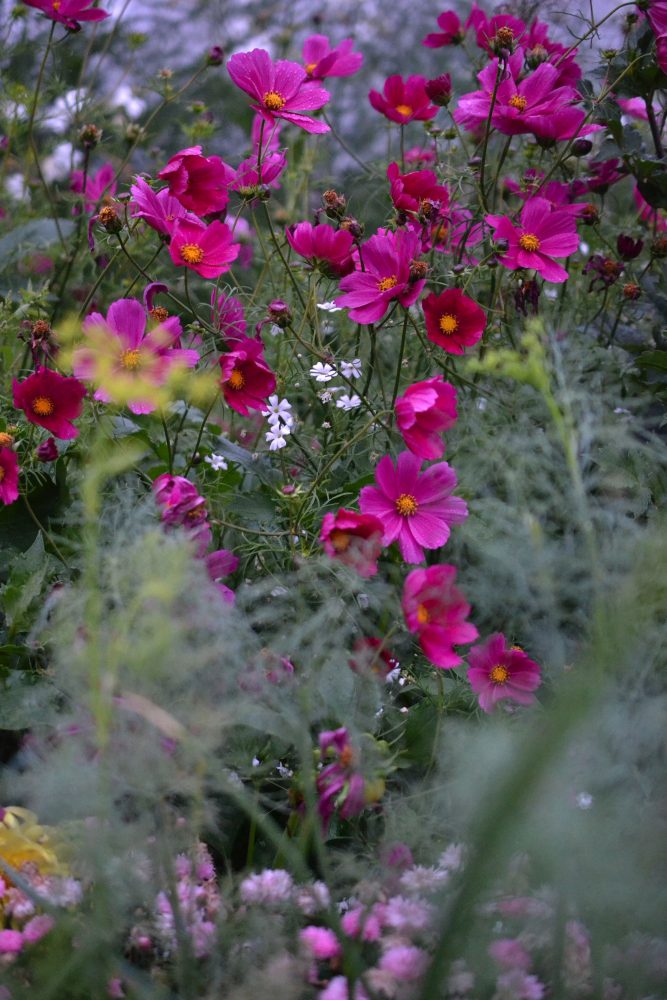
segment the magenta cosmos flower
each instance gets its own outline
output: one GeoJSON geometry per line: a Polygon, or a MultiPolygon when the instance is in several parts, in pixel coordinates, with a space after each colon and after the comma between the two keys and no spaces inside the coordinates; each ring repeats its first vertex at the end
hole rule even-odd
{"type": "Polygon", "coordinates": [[[39,10],[47,17],[54,21],[64,24],[69,29],[75,31],[79,30],[81,21],[100,21],[110,16],[108,12],[92,6],[92,0],[23,0],[27,5],[39,10]]]}
{"type": "Polygon", "coordinates": [[[395,406],[397,425],[405,443],[411,452],[422,459],[431,460],[441,457],[445,449],[441,436],[443,432],[453,427],[457,419],[457,393],[455,388],[443,379],[441,374],[429,379],[410,385],[402,396],[397,399],[395,406]]]}
{"type": "Polygon", "coordinates": [[[419,235],[408,230],[374,235],[360,247],[360,254],[365,270],[357,270],[342,279],[340,289],[344,294],[336,298],[336,304],[350,309],[349,316],[354,322],[365,324],[375,323],[384,317],[391,303],[395,299],[405,307],[412,305],[418,298],[425,284],[424,280],[411,280],[411,266],[422,250],[419,235]]]}
{"type": "Polygon", "coordinates": [[[461,43],[464,39],[464,30],[458,15],[453,11],[449,10],[441,13],[437,19],[437,24],[441,30],[437,33],[432,33],[426,36],[422,42],[423,45],[431,48],[438,48],[461,43]]]}
{"type": "Polygon", "coordinates": [[[329,277],[341,277],[351,272],[354,268],[354,261],[352,257],[353,237],[347,230],[335,230],[331,225],[324,223],[314,226],[306,221],[287,227],[285,236],[293,250],[308,261],[312,267],[321,270],[329,277]]]}
{"type": "Polygon", "coordinates": [[[468,655],[468,679],[474,692],[478,695],[479,704],[484,712],[491,713],[498,701],[508,698],[520,704],[529,705],[536,701],[535,691],[541,683],[541,668],[536,662],[530,659],[520,647],[507,647],[505,636],[501,633],[494,633],[483,643],[473,648],[468,655]]]}
{"type": "Polygon", "coordinates": [[[360,576],[368,578],[377,573],[377,559],[382,549],[383,525],[377,517],[342,508],[334,514],[329,512],[324,515],[321,531],[319,538],[329,556],[356,570],[360,576]]]}
{"type": "Polygon", "coordinates": [[[19,495],[18,487],[19,475],[19,469],[17,457],[13,450],[7,447],[2,447],[0,450],[0,502],[6,505],[15,502],[19,495]]]}
{"type": "Polygon", "coordinates": [[[331,47],[328,36],[316,34],[308,37],[304,42],[302,54],[305,70],[310,80],[321,80],[327,77],[341,77],[353,75],[360,69],[363,63],[363,55],[359,52],[353,52],[354,41],[350,38],[342,40],[335,48],[331,47]]]}
{"type": "Polygon", "coordinates": [[[261,161],[261,178],[258,169],[257,154],[246,159],[240,163],[229,186],[229,191],[236,191],[244,200],[251,200],[258,197],[260,184],[265,187],[280,188],[279,178],[287,165],[287,160],[283,153],[276,151],[263,150],[261,161]]]}
{"type": "Polygon", "coordinates": [[[411,75],[404,81],[402,75],[392,75],[386,79],[382,94],[375,90],[369,92],[369,100],[373,108],[381,113],[390,120],[402,125],[414,120],[427,121],[435,117],[439,108],[431,103],[426,90],[426,78],[419,75],[411,75]]]}
{"type": "Polygon", "coordinates": [[[486,325],[486,316],[483,309],[459,289],[449,289],[438,295],[432,293],[423,300],[422,305],[424,312],[428,339],[437,344],[449,353],[461,355],[469,347],[477,343],[481,338],[486,325]]]}
{"type": "Polygon", "coordinates": [[[415,171],[401,174],[397,163],[391,163],[387,170],[387,176],[390,182],[390,196],[396,209],[406,212],[412,212],[420,215],[425,219],[435,219],[443,214],[447,210],[449,203],[449,193],[447,188],[439,183],[436,175],[433,171],[427,170],[415,171]]]}
{"type": "Polygon", "coordinates": [[[132,197],[131,210],[133,216],[143,218],[150,227],[165,235],[171,235],[176,221],[181,219],[198,226],[202,225],[197,215],[186,210],[178,199],[171,195],[168,188],[164,188],[157,192],[148,184],[144,178],[137,176],[130,190],[132,197]]]}
{"type": "MultiPolygon", "coordinates": [[[[146,398],[147,388],[163,385],[174,367],[194,367],[199,359],[198,351],[180,348],[181,323],[178,317],[171,316],[147,331],[147,315],[143,306],[136,299],[120,299],[110,305],[106,318],[96,311],[84,319],[83,330],[92,344],[75,349],[73,356],[73,370],[75,375],[85,381],[96,382],[101,375],[121,377],[126,384],[123,399],[134,414],[152,413],[156,408],[155,402],[146,398]],[[133,395],[133,381],[137,382],[136,395],[133,395]]],[[[102,386],[96,390],[94,398],[106,403],[111,402],[114,396],[102,386]]]]}
{"type": "Polygon", "coordinates": [[[361,490],[359,504],[362,512],[377,516],[384,525],[383,544],[388,545],[397,540],[404,560],[409,563],[418,563],[424,559],[424,549],[436,549],[444,545],[450,536],[450,524],[462,523],[468,516],[467,504],[460,498],[450,496],[458,480],[454,471],[446,462],[435,464],[420,474],[422,460],[409,452],[403,452],[398,455],[395,467],[390,455],[383,456],[375,470],[376,486],[366,486],[361,490]]]}
{"type": "Polygon", "coordinates": [[[305,69],[297,63],[284,60],[272,61],[267,51],[259,48],[251,51],[234,55],[227,63],[228,72],[234,84],[247,93],[256,102],[251,106],[271,124],[277,119],[283,119],[296,125],[311,133],[327,133],[330,127],[322,122],[314,120],[302,112],[319,110],[330,100],[329,92],[314,83],[308,83],[308,77],[305,69]]]}
{"type": "Polygon", "coordinates": [[[264,410],[266,399],[275,391],[276,378],[263,357],[263,346],[260,340],[253,338],[246,338],[236,344],[234,350],[222,355],[219,360],[221,368],[221,386],[225,400],[232,409],[247,416],[251,409],[264,410]]]}
{"type": "Polygon", "coordinates": [[[191,482],[184,477],[166,473],[157,477],[151,485],[155,499],[160,508],[161,520],[166,529],[183,528],[190,539],[194,542],[199,556],[203,557],[212,538],[205,499],[191,482]]]}
{"type": "Polygon", "coordinates": [[[72,422],[80,416],[82,409],[82,401],[86,393],[86,388],[77,378],[64,376],[47,368],[41,367],[22,382],[13,381],[13,399],[15,407],[23,410],[28,421],[46,429],[57,438],[65,440],[76,438],[79,432],[72,422]]]}
{"type": "Polygon", "coordinates": [[[215,279],[228,270],[241,250],[240,244],[234,243],[231,231],[225,223],[215,221],[206,226],[183,220],[175,220],[169,250],[172,260],[177,267],[185,266],[207,279],[215,279]]]}
{"type": "Polygon", "coordinates": [[[526,33],[526,25],[522,20],[509,14],[502,13],[493,15],[490,19],[483,10],[474,1],[472,9],[465,23],[465,29],[472,28],[475,32],[477,45],[488,52],[492,52],[492,45],[501,44],[504,48],[511,49],[515,42],[522,41],[526,33]]]}
{"type": "Polygon", "coordinates": [[[202,147],[198,145],[181,150],[172,157],[158,175],[162,179],[167,181],[170,193],[187,209],[200,216],[223,211],[229,201],[228,186],[234,177],[234,171],[217,156],[206,157],[202,155],[202,147]]]}
{"type": "Polygon", "coordinates": [[[507,216],[486,215],[486,221],[494,230],[494,240],[507,240],[508,249],[499,254],[499,262],[508,269],[529,268],[536,270],[547,281],[562,283],[568,279],[568,272],[554,260],[555,257],[566,258],[578,249],[578,238],[575,219],[569,210],[552,210],[552,205],[547,199],[537,197],[527,200],[522,210],[520,225],[516,227],[507,216]]]}
{"type": "MultiPolygon", "coordinates": [[[[93,175],[88,175],[85,179],[85,189],[84,185],[84,172],[80,170],[73,171],[71,175],[70,191],[84,196],[84,208],[86,212],[92,211],[100,201],[107,198],[111,200],[117,189],[115,181],[115,170],[112,163],[106,163],[93,175]]],[[[75,206],[75,213],[79,211],[79,206],[75,206]]]]}
{"type": "Polygon", "coordinates": [[[470,612],[470,606],[459,589],[454,584],[457,571],[453,565],[442,564],[412,571],[405,580],[402,601],[402,607],[408,629],[417,635],[422,649],[427,658],[437,666],[446,669],[454,668],[462,662],[462,658],[454,651],[453,646],[470,643],[479,636],[476,627],[465,620],[470,612]]]}
{"type": "Polygon", "coordinates": [[[326,764],[317,776],[318,808],[325,831],[334,812],[338,807],[341,818],[347,819],[362,812],[366,804],[366,793],[364,777],[356,770],[357,755],[350,742],[347,728],[342,727],[333,731],[323,731],[319,736],[319,746],[322,762],[326,764]]]}

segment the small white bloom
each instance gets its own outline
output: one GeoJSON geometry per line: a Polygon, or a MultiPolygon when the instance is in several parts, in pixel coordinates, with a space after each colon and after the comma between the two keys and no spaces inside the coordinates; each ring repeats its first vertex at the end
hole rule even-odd
{"type": "Polygon", "coordinates": [[[287,399],[279,400],[278,395],[271,395],[268,400],[268,406],[266,410],[262,411],[263,415],[268,416],[268,421],[270,425],[274,425],[281,421],[289,427],[293,426],[294,420],[291,411],[292,408],[287,399]]]}
{"type": "Polygon", "coordinates": [[[385,683],[390,684],[400,680],[401,676],[401,670],[399,665],[391,671],[389,671],[385,678],[385,683]]]}
{"type": "Polygon", "coordinates": [[[361,404],[361,400],[359,396],[355,394],[351,396],[344,394],[336,400],[336,406],[342,409],[346,412],[358,408],[361,404]]]}
{"type": "Polygon", "coordinates": [[[269,329],[269,332],[271,336],[275,337],[283,333],[283,329],[276,324],[272,324],[269,329]]]}
{"type": "Polygon", "coordinates": [[[130,86],[126,84],[121,84],[114,89],[111,100],[113,106],[123,108],[129,117],[134,119],[140,116],[146,108],[146,102],[135,96],[130,86]]]}
{"type": "Polygon", "coordinates": [[[340,361],[340,371],[341,375],[348,379],[357,379],[361,377],[362,372],[360,359],[356,358],[351,361],[340,361]]]}
{"type": "Polygon", "coordinates": [[[7,194],[13,199],[17,201],[28,201],[30,197],[28,189],[25,184],[23,175],[17,172],[7,176],[5,180],[5,189],[7,194]]]}
{"type": "Polygon", "coordinates": [[[274,451],[284,448],[286,444],[285,436],[290,433],[290,428],[282,424],[273,424],[265,435],[265,439],[269,445],[269,450],[274,451]]]}
{"type": "Polygon", "coordinates": [[[321,402],[325,404],[329,403],[333,400],[333,395],[331,391],[326,390],[319,393],[318,396],[321,402]]]}
{"type": "Polygon", "coordinates": [[[45,178],[48,183],[58,180],[68,175],[72,167],[78,165],[82,158],[82,154],[77,151],[75,152],[71,143],[67,142],[63,142],[56,145],[52,153],[42,160],[42,172],[45,178]]]}
{"type": "Polygon", "coordinates": [[[58,134],[65,133],[72,123],[75,117],[83,114],[86,95],[85,90],[71,89],[62,96],[57,98],[48,110],[42,122],[43,127],[58,134]]]}
{"type": "Polygon", "coordinates": [[[205,456],[205,462],[209,464],[213,471],[226,471],[228,468],[228,464],[223,456],[213,453],[213,454],[205,456]]]}
{"type": "Polygon", "coordinates": [[[310,368],[310,376],[320,383],[326,383],[332,380],[337,375],[335,368],[328,364],[322,362],[318,362],[310,368]]]}
{"type": "Polygon", "coordinates": [[[292,770],[280,762],[279,762],[276,768],[277,773],[284,778],[288,778],[293,776],[293,770],[292,770]]]}
{"type": "Polygon", "coordinates": [[[326,430],[331,429],[331,424],[329,421],[325,421],[321,424],[322,428],[326,430]]]}
{"type": "Polygon", "coordinates": [[[576,795],[575,802],[578,808],[583,810],[587,810],[591,808],[593,804],[593,796],[587,792],[581,792],[576,795]]]}
{"type": "Polygon", "coordinates": [[[579,245],[579,250],[582,254],[587,255],[589,254],[590,250],[589,244],[582,240],[579,245]]]}
{"type": "Polygon", "coordinates": [[[318,303],[318,309],[330,313],[334,313],[342,311],[342,307],[338,307],[335,302],[332,300],[321,303],[318,303]]]}
{"type": "Polygon", "coordinates": [[[255,757],[253,757],[252,762],[252,766],[255,768],[259,766],[260,762],[259,758],[255,757]]]}

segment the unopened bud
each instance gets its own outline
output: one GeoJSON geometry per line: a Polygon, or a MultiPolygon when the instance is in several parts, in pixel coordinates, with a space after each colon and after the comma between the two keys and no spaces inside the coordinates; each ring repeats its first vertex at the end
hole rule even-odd
{"type": "Polygon", "coordinates": [[[425,279],[429,271],[429,267],[426,261],[421,261],[413,260],[410,262],[409,273],[409,281],[414,282],[425,279]]]}
{"type": "Polygon", "coordinates": [[[549,56],[547,49],[543,46],[537,43],[533,48],[528,50],[526,54],[526,61],[529,68],[534,69],[548,60],[549,56]]]}
{"type": "Polygon", "coordinates": [[[268,310],[270,320],[279,327],[284,329],[289,325],[292,319],[292,312],[290,306],[285,302],[281,300],[274,300],[269,303],[268,310]]]}
{"type": "Polygon", "coordinates": [[[101,140],[103,134],[102,130],[93,124],[87,124],[81,128],[78,135],[79,141],[85,150],[86,149],[91,150],[97,146],[101,140]]]}
{"type": "Polygon", "coordinates": [[[449,74],[443,74],[427,81],[425,87],[427,95],[433,103],[439,106],[447,106],[451,100],[452,94],[451,78],[449,74]]]}
{"type": "Polygon", "coordinates": [[[579,138],[574,141],[571,148],[571,153],[573,156],[580,157],[588,155],[594,146],[590,140],[583,138],[579,138]]]}
{"type": "Polygon", "coordinates": [[[600,212],[596,205],[592,203],[589,203],[585,205],[583,210],[580,215],[581,221],[586,224],[591,225],[598,223],[600,218],[600,212]]]}
{"type": "Polygon", "coordinates": [[[340,229],[347,231],[356,239],[360,239],[363,234],[364,230],[363,224],[359,223],[358,220],[350,216],[344,216],[340,222],[340,229]]]}
{"type": "Polygon", "coordinates": [[[215,45],[210,48],[206,60],[208,66],[221,66],[224,60],[224,52],[221,46],[215,45]]]}
{"type": "Polygon", "coordinates": [[[325,212],[328,217],[334,219],[339,219],[344,217],[347,203],[344,195],[339,195],[335,190],[329,189],[323,193],[322,200],[325,208],[325,212]]]}
{"type": "Polygon", "coordinates": [[[106,205],[101,208],[98,217],[98,221],[107,232],[117,234],[122,230],[123,224],[119,217],[115,207],[112,205],[106,205]]]}
{"type": "Polygon", "coordinates": [[[42,442],[35,450],[35,455],[38,460],[45,463],[54,461],[58,458],[59,454],[58,448],[55,440],[53,437],[49,437],[46,441],[42,442]]]}
{"type": "Polygon", "coordinates": [[[663,258],[667,257],[667,237],[657,237],[652,243],[650,249],[652,257],[663,258]]]}
{"type": "Polygon", "coordinates": [[[629,282],[623,286],[622,292],[624,297],[628,300],[633,301],[637,300],[641,295],[641,290],[640,286],[633,282],[629,282]]]}

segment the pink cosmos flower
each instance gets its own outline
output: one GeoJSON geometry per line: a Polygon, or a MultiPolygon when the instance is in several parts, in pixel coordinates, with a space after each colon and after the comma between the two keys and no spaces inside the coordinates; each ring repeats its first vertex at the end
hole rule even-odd
{"type": "Polygon", "coordinates": [[[235,604],[235,593],[220,581],[238,568],[239,558],[229,550],[221,549],[209,553],[205,556],[204,560],[209,577],[220,593],[224,602],[228,604],[235,604]]]}
{"type": "Polygon", "coordinates": [[[462,355],[466,348],[475,344],[481,339],[486,325],[486,315],[483,309],[459,289],[447,289],[439,295],[432,293],[423,300],[422,305],[424,312],[428,339],[437,344],[449,353],[462,355]]]}
{"type": "Polygon", "coordinates": [[[429,379],[410,385],[402,396],[396,400],[395,409],[397,425],[406,445],[412,453],[423,459],[430,460],[440,458],[446,449],[441,437],[443,432],[453,427],[457,419],[457,393],[455,388],[445,380],[441,374],[429,379]]]}
{"type": "Polygon", "coordinates": [[[377,560],[382,548],[383,525],[376,517],[341,508],[334,514],[329,512],[324,515],[319,539],[329,556],[356,570],[360,576],[368,578],[377,573],[377,560]]]}
{"type": "Polygon", "coordinates": [[[158,175],[162,179],[167,181],[170,193],[187,209],[200,216],[223,211],[228,203],[229,197],[227,188],[234,176],[234,171],[217,156],[206,157],[202,155],[202,147],[198,145],[181,150],[172,157],[158,175]]]}
{"type": "Polygon", "coordinates": [[[350,273],[355,268],[352,253],[354,238],[347,230],[337,230],[331,225],[324,223],[313,226],[306,220],[295,225],[287,226],[286,237],[290,245],[295,252],[309,261],[312,267],[320,270],[329,277],[341,277],[350,273]]]}
{"type": "Polygon", "coordinates": [[[28,5],[41,11],[47,17],[54,21],[64,24],[69,30],[78,31],[80,27],[79,21],[100,21],[109,17],[109,13],[100,8],[92,7],[93,0],[22,0],[28,5]]]}
{"type": "Polygon", "coordinates": [[[570,212],[562,210],[553,210],[550,202],[544,198],[538,197],[527,200],[522,210],[520,226],[516,227],[507,216],[486,215],[486,221],[494,230],[494,239],[508,241],[508,249],[499,254],[499,262],[508,269],[529,268],[536,270],[545,280],[560,283],[568,280],[568,272],[554,260],[555,257],[566,258],[576,251],[579,244],[575,220],[570,212]]]}
{"type": "Polygon", "coordinates": [[[436,666],[449,670],[462,663],[462,659],[454,650],[454,646],[470,643],[478,637],[478,630],[466,619],[470,612],[470,607],[461,591],[454,584],[457,572],[453,565],[441,564],[411,571],[405,580],[402,601],[402,607],[408,629],[417,635],[424,655],[436,666]]]}
{"type": "Polygon", "coordinates": [[[398,455],[395,467],[390,455],[383,456],[375,470],[376,486],[366,486],[361,490],[359,504],[362,512],[376,515],[384,525],[383,544],[388,545],[397,540],[404,560],[409,563],[418,563],[424,559],[424,549],[437,549],[444,545],[450,536],[450,524],[462,523],[469,515],[465,500],[450,496],[457,482],[455,471],[445,462],[439,463],[420,473],[422,460],[409,452],[403,452],[398,455]]]}
{"type": "Polygon", "coordinates": [[[260,340],[247,338],[236,344],[234,350],[222,355],[219,360],[221,368],[221,386],[225,400],[237,412],[247,416],[250,409],[264,410],[267,397],[276,389],[276,378],[263,357],[263,346],[260,340]]]}
{"type": "Polygon", "coordinates": [[[3,446],[0,450],[0,502],[5,505],[9,505],[17,500],[19,495],[18,485],[19,477],[19,469],[17,456],[12,449],[3,446]]]}
{"type": "MultiPolygon", "coordinates": [[[[71,175],[70,191],[84,196],[84,208],[86,212],[92,211],[102,199],[111,199],[117,190],[117,186],[114,180],[115,170],[111,163],[106,163],[93,175],[88,175],[85,180],[85,190],[84,186],[84,173],[80,170],[73,171],[71,175]]],[[[75,215],[81,208],[76,205],[74,209],[75,215]]]]}
{"type": "Polygon", "coordinates": [[[182,219],[196,225],[201,225],[199,218],[193,213],[187,211],[180,202],[170,193],[168,187],[156,192],[143,177],[137,176],[134,184],[129,188],[132,196],[131,211],[133,216],[143,218],[151,228],[165,235],[171,235],[176,220],[182,219]]]}
{"type": "Polygon", "coordinates": [[[541,684],[541,668],[518,647],[507,647],[505,636],[501,633],[494,633],[483,643],[473,648],[468,655],[468,679],[474,692],[478,695],[479,704],[483,711],[490,715],[498,701],[508,698],[522,705],[529,705],[537,701],[534,692],[541,684]]]}
{"type": "Polygon", "coordinates": [[[406,150],[404,158],[406,165],[410,165],[419,166],[428,163],[436,163],[436,155],[434,151],[421,147],[416,146],[406,150]]]}
{"type": "Polygon", "coordinates": [[[168,528],[182,527],[196,546],[199,555],[203,556],[213,536],[209,525],[205,498],[200,495],[196,487],[184,477],[166,473],[159,476],[153,481],[152,488],[155,499],[161,511],[161,521],[168,528]]]}
{"type": "Polygon", "coordinates": [[[422,45],[432,48],[438,48],[461,43],[464,38],[464,33],[462,24],[458,16],[454,11],[449,10],[441,13],[436,20],[441,32],[428,34],[422,41],[422,45]]]}
{"type": "Polygon", "coordinates": [[[655,228],[659,232],[667,232],[667,215],[664,211],[653,208],[642,195],[636,185],[633,192],[633,198],[639,214],[639,218],[648,225],[655,228]]]}
{"type": "Polygon", "coordinates": [[[656,37],[656,53],[658,64],[663,73],[667,73],[667,3],[663,0],[651,0],[647,14],[647,19],[652,30],[656,37]]]}
{"type": "Polygon", "coordinates": [[[422,121],[428,121],[435,117],[438,111],[438,107],[431,104],[426,91],[426,78],[418,75],[409,76],[404,82],[402,75],[392,75],[386,79],[382,94],[375,90],[369,92],[369,100],[373,108],[381,113],[390,120],[402,125],[415,120],[422,121]]]}
{"type": "Polygon", "coordinates": [[[383,972],[388,973],[392,978],[401,982],[410,982],[420,979],[425,972],[430,960],[427,952],[418,947],[405,945],[396,945],[387,949],[379,961],[379,969],[383,972]]]}
{"type": "Polygon", "coordinates": [[[250,52],[235,54],[227,63],[228,72],[234,84],[247,93],[256,102],[252,106],[267,122],[272,123],[277,119],[283,119],[296,125],[311,133],[327,133],[330,127],[322,122],[314,120],[302,112],[319,110],[330,100],[329,92],[314,83],[309,83],[305,68],[296,63],[284,60],[272,61],[268,52],[262,49],[254,49],[250,52]]]}
{"type": "Polygon", "coordinates": [[[363,63],[363,55],[359,52],[353,52],[354,40],[349,38],[342,41],[334,48],[331,47],[328,36],[316,34],[308,37],[304,42],[302,53],[302,58],[308,78],[314,80],[321,80],[327,77],[341,77],[353,75],[358,72],[363,63]]]}
{"type": "Polygon", "coordinates": [[[387,170],[387,176],[390,182],[390,196],[395,207],[399,210],[406,212],[413,212],[426,219],[432,220],[446,212],[449,204],[449,193],[447,188],[439,183],[436,175],[433,171],[427,170],[415,171],[401,174],[397,163],[391,163],[387,170]]]}
{"type": "Polygon", "coordinates": [[[236,297],[216,292],[214,288],[211,298],[211,323],[219,332],[226,341],[237,341],[245,338],[247,327],[243,305],[236,297]]]}
{"type": "Polygon", "coordinates": [[[305,945],[312,956],[317,961],[324,961],[339,957],[342,953],[342,949],[334,932],[328,928],[311,925],[300,931],[300,940],[305,945]]]}
{"type": "Polygon", "coordinates": [[[279,178],[287,165],[287,159],[282,152],[263,150],[261,161],[261,178],[258,170],[257,155],[252,156],[244,160],[233,174],[229,187],[229,191],[236,191],[243,199],[252,200],[258,196],[260,186],[268,187],[276,189],[280,187],[279,178]]]}
{"type": "Polygon", "coordinates": [[[228,270],[240,253],[240,244],[234,243],[230,228],[224,223],[215,221],[206,226],[183,220],[175,220],[169,250],[172,260],[177,267],[185,266],[207,279],[215,279],[228,270]]]}
{"type": "Polygon", "coordinates": [[[511,49],[513,43],[522,41],[526,33],[526,26],[523,21],[509,14],[503,13],[497,14],[489,18],[483,10],[474,2],[470,13],[465,23],[465,29],[471,28],[475,31],[477,46],[491,53],[493,43],[501,43],[503,48],[511,49]],[[506,29],[504,33],[497,39],[498,29],[506,29]],[[507,35],[508,30],[511,34],[507,35]]]}
{"type": "Polygon", "coordinates": [[[395,298],[404,308],[412,305],[418,298],[424,286],[425,280],[411,280],[411,264],[420,253],[421,245],[418,234],[407,231],[377,234],[364,243],[359,250],[366,270],[357,270],[342,279],[340,289],[344,294],[336,299],[336,304],[350,309],[349,316],[355,322],[365,324],[375,323],[382,319],[395,298]]]}
{"type": "Polygon", "coordinates": [[[357,755],[349,740],[348,730],[344,727],[331,731],[323,731],[319,736],[319,746],[322,762],[332,761],[318,773],[316,784],[318,795],[318,809],[325,831],[334,812],[338,807],[341,818],[347,819],[362,812],[366,804],[364,778],[356,769],[357,755]]]}
{"type": "Polygon", "coordinates": [[[57,438],[65,440],[77,438],[79,431],[72,422],[80,416],[82,409],[82,401],[86,393],[86,388],[77,378],[64,376],[47,368],[41,367],[22,382],[13,381],[13,399],[15,407],[23,410],[28,421],[46,429],[57,438]]]}
{"type": "MultiPolygon", "coordinates": [[[[73,370],[75,375],[85,381],[95,382],[100,366],[99,337],[104,334],[104,360],[114,373],[129,381],[137,379],[137,397],[128,392],[127,407],[135,414],[151,413],[157,408],[155,402],[145,398],[146,383],[156,386],[163,385],[175,366],[193,368],[200,358],[196,350],[180,348],[181,323],[177,316],[170,316],[162,322],[147,330],[147,314],[143,306],[135,299],[120,299],[110,305],[106,317],[96,312],[89,314],[83,322],[83,332],[91,338],[91,346],[78,347],[73,354],[73,370]]],[[[96,390],[94,398],[106,403],[111,402],[113,397],[102,385],[96,390]]]]}
{"type": "Polygon", "coordinates": [[[516,195],[522,200],[526,201],[537,194],[550,202],[553,208],[565,209],[575,215],[579,215],[585,212],[587,208],[586,204],[578,202],[573,203],[573,198],[587,188],[575,188],[574,184],[567,183],[551,180],[543,183],[546,174],[533,168],[529,168],[524,173],[518,183],[513,178],[505,178],[504,185],[506,189],[516,195]]]}
{"type": "Polygon", "coordinates": [[[0,931],[0,955],[15,955],[20,953],[23,947],[24,941],[23,935],[19,930],[4,929],[0,931]]]}

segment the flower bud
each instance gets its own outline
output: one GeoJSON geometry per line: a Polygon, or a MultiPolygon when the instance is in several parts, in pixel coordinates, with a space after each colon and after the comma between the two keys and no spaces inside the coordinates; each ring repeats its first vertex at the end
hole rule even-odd
{"type": "Polygon", "coordinates": [[[339,195],[335,190],[329,189],[322,194],[322,199],[327,217],[334,219],[341,219],[344,217],[347,203],[344,195],[339,195]]]}
{"type": "Polygon", "coordinates": [[[91,150],[97,146],[101,140],[103,131],[94,124],[88,124],[83,126],[79,132],[78,139],[84,149],[91,150]]]}
{"type": "Polygon", "coordinates": [[[657,238],[652,242],[650,250],[652,256],[660,259],[667,257],[667,237],[662,236],[657,238]]]}
{"type": "Polygon", "coordinates": [[[221,66],[224,60],[224,52],[221,46],[215,45],[210,48],[207,55],[206,62],[208,66],[221,66]]]}
{"type": "Polygon", "coordinates": [[[623,295],[627,300],[636,301],[641,295],[641,290],[640,286],[633,282],[626,283],[622,289],[623,295]]]}
{"type": "Polygon", "coordinates": [[[414,282],[425,279],[429,271],[429,267],[426,261],[411,260],[409,270],[409,278],[410,282],[414,282]]]}
{"type": "Polygon", "coordinates": [[[591,152],[593,145],[590,140],[583,138],[578,138],[573,143],[570,151],[573,156],[580,157],[587,155],[591,152]]]}
{"type": "Polygon", "coordinates": [[[0,448],[6,448],[10,447],[14,442],[14,436],[4,431],[0,432],[0,448]]]}
{"type": "Polygon", "coordinates": [[[340,220],[340,229],[350,232],[354,239],[360,239],[363,234],[364,230],[363,224],[359,223],[354,217],[346,216],[340,220]]]}
{"type": "Polygon", "coordinates": [[[579,217],[584,224],[593,225],[599,222],[600,218],[600,214],[596,205],[592,203],[587,203],[584,208],[579,217]]]}
{"type": "Polygon", "coordinates": [[[282,300],[274,300],[269,303],[268,310],[270,320],[279,327],[284,329],[289,325],[292,319],[292,312],[290,306],[282,300]]]}
{"type": "Polygon", "coordinates": [[[514,51],[515,45],[515,38],[514,31],[508,26],[499,27],[495,35],[491,40],[490,47],[494,54],[501,56],[506,52],[510,54],[514,51]]]}
{"type": "Polygon", "coordinates": [[[59,454],[58,448],[55,440],[53,437],[49,437],[46,441],[42,442],[35,450],[35,455],[38,460],[45,463],[54,461],[58,458],[59,454]]]}
{"type": "Polygon", "coordinates": [[[428,96],[433,103],[439,106],[447,106],[451,100],[452,94],[451,78],[449,74],[443,74],[427,81],[425,87],[428,96]]]}
{"type": "Polygon", "coordinates": [[[98,221],[107,232],[117,234],[123,229],[123,224],[119,217],[115,207],[112,205],[104,205],[101,209],[98,216],[98,221]]]}
{"type": "Polygon", "coordinates": [[[622,260],[629,261],[637,258],[643,249],[644,243],[642,239],[635,240],[627,234],[620,234],[617,238],[617,251],[622,260]]]}
{"type": "Polygon", "coordinates": [[[543,46],[537,43],[533,48],[528,50],[526,54],[526,62],[530,69],[535,69],[540,65],[548,60],[549,57],[547,49],[543,46]]]}

